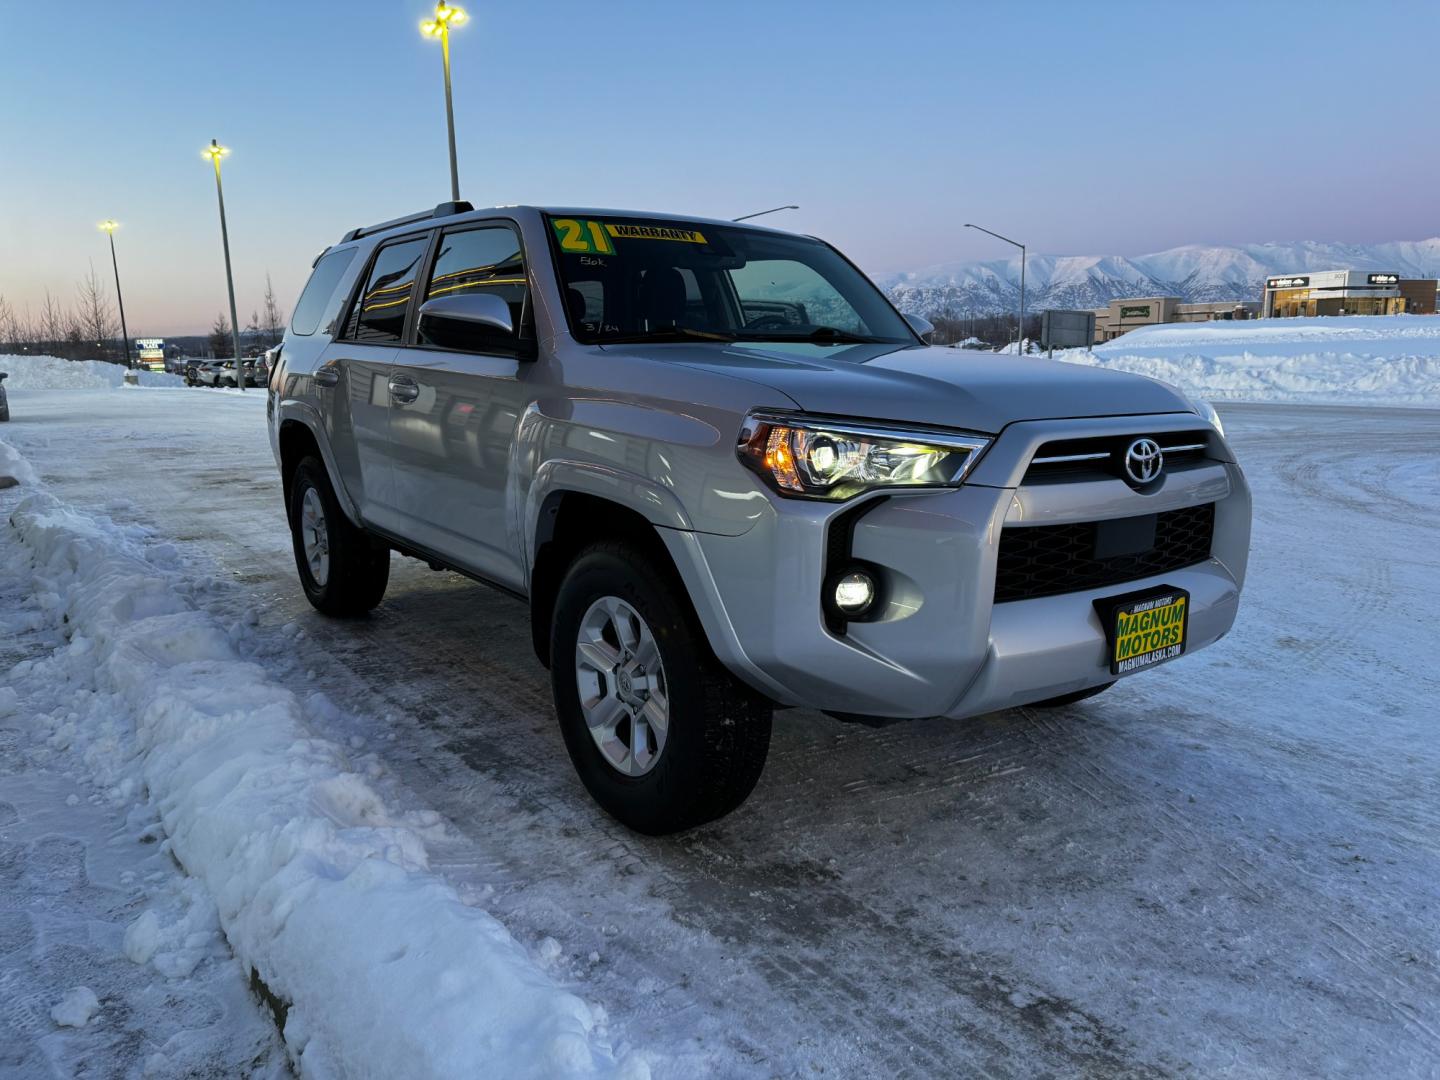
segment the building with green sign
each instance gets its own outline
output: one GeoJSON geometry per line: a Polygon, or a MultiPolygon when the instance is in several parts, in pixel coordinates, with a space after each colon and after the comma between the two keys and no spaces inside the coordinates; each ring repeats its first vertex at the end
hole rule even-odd
{"type": "Polygon", "coordinates": [[[1209,303],[1186,303],[1180,296],[1122,298],[1111,301],[1107,307],[1096,309],[1095,338],[1096,344],[1111,340],[1137,327],[1165,323],[1204,322],[1220,320],[1249,319],[1258,317],[1260,306],[1259,302],[1243,301],[1228,301],[1209,303]]]}

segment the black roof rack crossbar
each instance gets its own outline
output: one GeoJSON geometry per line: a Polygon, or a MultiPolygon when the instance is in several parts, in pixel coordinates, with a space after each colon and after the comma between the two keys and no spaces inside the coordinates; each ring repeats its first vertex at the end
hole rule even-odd
{"type": "Polygon", "coordinates": [[[445,217],[472,211],[473,207],[468,201],[444,201],[431,210],[403,216],[370,226],[352,229],[342,237],[341,243],[345,243],[362,237],[405,225],[434,218],[445,217]]]}

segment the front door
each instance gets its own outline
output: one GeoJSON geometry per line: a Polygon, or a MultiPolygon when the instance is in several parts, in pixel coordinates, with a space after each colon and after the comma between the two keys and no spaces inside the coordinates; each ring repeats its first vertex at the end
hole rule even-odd
{"type": "MultiPolygon", "coordinates": [[[[510,518],[506,496],[517,425],[532,395],[529,377],[535,366],[517,357],[517,338],[482,328],[469,329],[461,340],[429,326],[418,320],[414,346],[398,350],[391,379],[398,392],[391,395],[389,441],[397,507],[404,520],[402,535],[454,564],[506,585],[522,589],[524,580],[517,549],[519,522],[510,518]]],[[[524,327],[528,295],[525,264],[518,231],[510,224],[495,222],[457,228],[443,233],[418,301],[475,292],[499,294],[509,305],[515,327],[524,327]]]]}

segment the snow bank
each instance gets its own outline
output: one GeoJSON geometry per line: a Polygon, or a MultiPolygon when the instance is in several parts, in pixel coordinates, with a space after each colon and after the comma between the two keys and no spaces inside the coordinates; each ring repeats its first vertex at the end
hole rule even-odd
{"type": "MultiPolygon", "coordinates": [[[[4,385],[8,389],[24,390],[113,388],[122,386],[126,368],[121,365],[100,361],[71,361],[51,356],[3,354],[0,358],[0,370],[10,373],[4,385]]],[[[140,386],[176,387],[185,385],[181,376],[167,373],[138,370],[140,386]]]]}
{"type": "MultiPolygon", "coordinates": [[[[301,1073],[324,1077],[649,1077],[648,1065],[634,1054],[618,1065],[605,1033],[604,1014],[557,985],[492,916],[463,902],[452,887],[428,871],[426,839],[442,831],[433,812],[394,813],[349,762],[345,748],[316,737],[304,724],[302,704],[257,665],[240,660],[220,625],[188,603],[166,556],[151,562],[134,532],[81,513],[43,492],[22,500],[10,517],[13,533],[34,557],[33,591],[64,611],[69,643],[55,658],[84,667],[99,687],[83,708],[55,720],[52,743],[71,747],[113,799],[135,797],[137,775],[158,811],[173,855],[213,898],[232,950],[289,1008],[283,1033],[301,1073]]],[[[185,967],[184,940],[205,935],[183,917],[167,925],[151,910],[140,917],[125,936],[124,949],[134,961],[185,967]]],[[[23,661],[9,673],[15,682],[46,661],[23,661]]]]}
{"type": "Polygon", "coordinates": [[[1195,395],[1214,400],[1234,400],[1440,407],[1440,316],[1401,315],[1262,320],[1163,325],[1139,328],[1092,350],[1071,350],[1056,354],[1056,359],[1129,371],[1165,381],[1195,395]]]}

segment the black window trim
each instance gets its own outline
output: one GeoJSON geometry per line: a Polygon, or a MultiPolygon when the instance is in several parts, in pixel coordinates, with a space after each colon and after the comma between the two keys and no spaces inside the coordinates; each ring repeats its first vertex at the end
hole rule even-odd
{"type": "Polygon", "coordinates": [[[352,288],[350,297],[343,310],[343,317],[339,319],[339,330],[332,340],[338,343],[386,348],[405,347],[411,338],[417,305],[413,303],[422,272],[428,281],[428,269],[439,230],[431,226],[426,228],[383,238],[376,243],[366,259],[363,268],[352,288]],[[344,336],[344,331],[370,277],[379,254],[387,247],[416,240],[423,238],[428,244],[417,266],[416,284],[412,285],[411,302],[407,307],[406,318],[399,342],[369,342],[344,336]]]}
{"type": "Polygon", "coordinates": [[[523,230],[518,221],[508,216],[470,219],[435,228],[432,242],[422,263],[418,299],[428,287],[444,236],[487,228],[507,227],[514,235],[519,245],[521,258],[525,268],[526,285],[520,325],[517,329],[517,344],[514,348],[485,350],[455,348],[418,342],[418,312],[423,300],[412,305],[403,342],[400,347],[427,351],[521,359],[533,356],[536,344],[534,329],[533,299],[535,282],[532,276],[532,265],[526,249],[523,230]]]}

